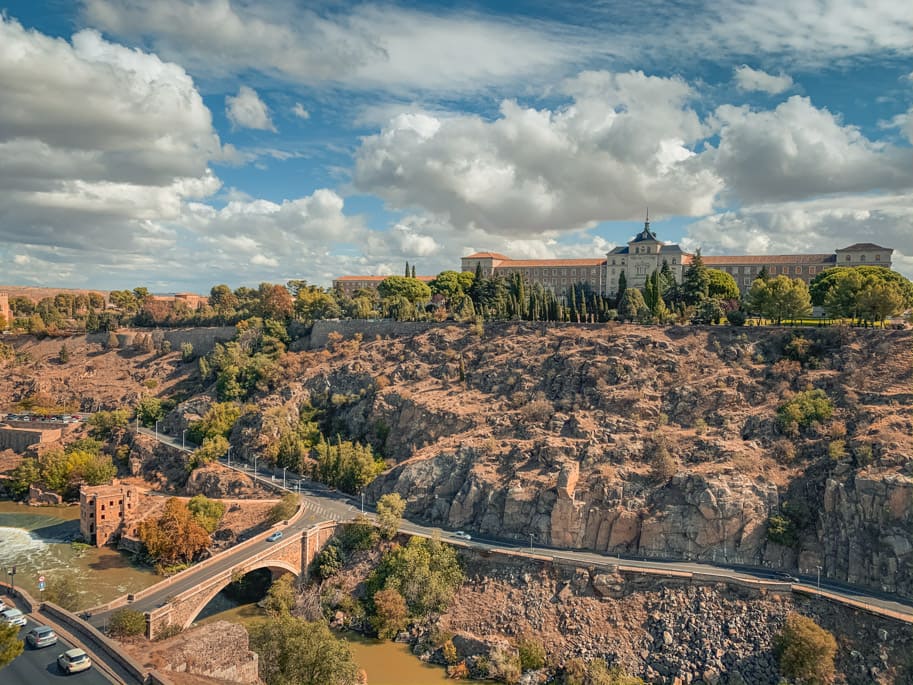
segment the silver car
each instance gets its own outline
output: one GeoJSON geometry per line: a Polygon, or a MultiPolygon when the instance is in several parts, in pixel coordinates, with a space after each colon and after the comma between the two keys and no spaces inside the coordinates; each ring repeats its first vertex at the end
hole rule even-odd
{"type": "Polygon", "coordinates": [[[0,622],[8,624],[21,626],[26,625],[27,621],[26,616],[18,609],[12,608],[4,611],[0,612],[0,622]]]}
{"type": "Polygon", "coordinates": [[[37,649],[54,645],[58,643],[58,637],[52,628],[45,626],[37,626],[29,631],[26,636],[26,640],[31,647],[37,649]]]}

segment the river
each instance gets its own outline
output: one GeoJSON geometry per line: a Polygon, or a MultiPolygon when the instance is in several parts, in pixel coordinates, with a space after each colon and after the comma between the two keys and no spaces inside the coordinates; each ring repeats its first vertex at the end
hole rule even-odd
{"type": "Polygon", "coordinates": [[[129,592],[135,592],[161,580],[152,569],[132,565],[129,557],[110,548],[75,547],[70,543],[79,533],[79,506],[32,507],[9,501],[0,501],[0,579],[10,583],[9,570],[16,567],[15,586],[23,588],[35,597],[39,598],[38,579],[42,574],[49,581],[62,575],[70,575],[78,581],[79,593],[79,609],[87,608],[110,600],[129,592]]]}
{"type": "MultiPolygon", "coordinates": [[[[439,685],[452,684],[454,681],[447,678],[444,668],[424,663],[411,653],[408,645],[364,637],[357,633],[347,632],[342,635],[348,642],[356,663],[368,674],[368,685],[439,685]]],[[[248,627],[252,624],[265,620],[265,613],[254,604],[235,605],[228,599],[218,595],[204,612],[205,617],[198,621],[202,624],[223,620],[240,623],[248,627]]]]}

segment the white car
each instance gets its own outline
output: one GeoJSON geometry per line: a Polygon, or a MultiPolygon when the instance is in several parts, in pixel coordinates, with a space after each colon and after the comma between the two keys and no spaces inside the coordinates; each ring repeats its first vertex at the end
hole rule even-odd
{"type": "Polygon", "coordinates": [[[471,536],[463,531],[458,531],[454,533],[454,537],[455,537],[466,540],[471,540],[471,536]]]}
{"type": "Polygon", "coordinates": [[[80,672],[91,668],[91,661],[86,653],[81,649],[76,648],[59,655],[57,659],[58,667],[65,673],[70,674],[80,672]]]}
{"type": "Polygon", "coordinates": [[[24,614],[19,609],[11,608],[0,612],[0,621],[6,624],[16,625],[21,626],[26,625],[27,620],[24,614]]]}

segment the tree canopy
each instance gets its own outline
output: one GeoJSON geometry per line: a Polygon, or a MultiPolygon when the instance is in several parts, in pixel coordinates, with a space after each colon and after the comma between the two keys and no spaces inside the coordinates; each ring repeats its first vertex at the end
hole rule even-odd
{"type": "Polygon", "coordinates": [[[775,638],[775,651],[778,657],[781,671],[788,678],[809,685],[827,685],[833,682],[835,675],[834,659],[836,655],[837,645],[833,635],[816,624],[812,619],[792,612],[787,617],[781,632],[775,638]]]}
{"type": "Polygon", "coordinates": [[[390,276],[383,280],[378,287],[378,293],[383,298],[388,298],[401,297],[413,304],[427,301],[431,296],[431,289],[427,284],[414,278],[409,278],[398,276],[390,276]]]}
{"type": "Polygon", "coordinates": [[[767,280],[756,279],[752,285],[746,299],[748,308],[752,313],[773,320],[778,325],[785,319],[793,319],[803,317],[811,313],[811,304],[807,286],[801,279],[791,279],[787,276],[781,274],[775,278],[767,280]]]}
{"type": "Polygon", "coordinates": [[[197,520],[187,505],[177,498],[169,498],[166,502],[161,516],[142,520],[138,527],[139,538],[144,543],[149,554],[160,566],[167,567],[191,562],[212,543],[210,535],[197,520]]]}
{"type": "Polygon", "coordinates": [[[250,646],[259,656],[259,675],[266,685],[359,685],[358,668],[345,641],[336,637],[323,621],[309,622],[283,613],[268,621],[250,628],[250,646]]]}

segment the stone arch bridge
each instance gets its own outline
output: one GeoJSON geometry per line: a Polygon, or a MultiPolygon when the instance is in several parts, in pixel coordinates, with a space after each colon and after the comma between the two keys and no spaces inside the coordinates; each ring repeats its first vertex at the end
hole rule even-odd
{"type": "Polygon", "coordinates": [[[189,627],[208,603],[231,582],[248,573],[260,569],[269,569],[275,578],[286,573],[292,573],[300,577],[307,574],[310,565],[335,532],[338,525],[336,521],[326,521],[316,524],[293,523],[283,530],[283,537],[271,543],[265,539],[270,533],[264,533],[199,563],[188,569],[142,591],[90,611],[92,623],[98,626],[106,622],[111,613],[119,607],[125,606],[146,613],[146,636],[151,639],[170,626],[189,627]]]}

